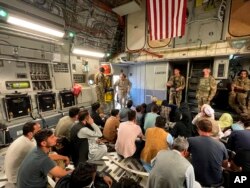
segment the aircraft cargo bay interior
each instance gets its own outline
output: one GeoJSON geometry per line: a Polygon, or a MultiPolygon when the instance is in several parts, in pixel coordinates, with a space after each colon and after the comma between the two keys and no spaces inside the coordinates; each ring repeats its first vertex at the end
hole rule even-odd
{"type": "Polygon", "coordinates": [[[102,187],[123,188],[127,187],[166,188],[185,187],[189,188],[208,187],[215,188],[250,187],[250,20],[250,0],[0,0],[0,187],[11,188],[63,188],[102,187]]]}

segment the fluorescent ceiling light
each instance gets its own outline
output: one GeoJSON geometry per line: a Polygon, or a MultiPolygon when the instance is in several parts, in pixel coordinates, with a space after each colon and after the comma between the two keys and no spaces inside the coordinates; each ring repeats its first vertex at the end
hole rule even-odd
{"type": "Polygon", "coordinates": [[[102,58],[106,55],[104,53],[98,52],[87,50],[82,49],[78,48],[74,48],[72,52],[73,54],[85,56],[89,56],[102,58]]]}
{"type": "Polygon", "coordinates": [[[64,35],[64,31],[62,31],[54,29],[41,25],[37,24],[38,23],[33,23],[19,18],[12,16],[9,15],[7,19],[7,22],[11,24],[25,28],[36,31],[50,35],[62,38],[64,35]]]}

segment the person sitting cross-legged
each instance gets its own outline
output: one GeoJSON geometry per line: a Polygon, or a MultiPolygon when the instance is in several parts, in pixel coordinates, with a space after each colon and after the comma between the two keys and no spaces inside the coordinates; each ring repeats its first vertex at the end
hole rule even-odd
{"type": "Polygon", "coordinates": [[[147,129],[151,127],[154,127],[155,125],[156,117],[160,116],[157,114],[159,110],[158,106],[157,105],[153,105],[151,109],[151,112],[147,113],[145,117],[144,126],[144,131],[146,132],[147,129]]]}
{"type": "Polygon", "coordinates": [[[128,121],[128,112],[131,111],[131,107],[133,106],[133,101],[132,100],[128,100],[126,107],[124,107],[120,109],[120,114],[119,112],[120,116],[120,121],[123,122],[128,121]]]}
{"type": "Polygon", "coordinates": [[[90,160],[100,160],[107,152],[107,146],[99,142],[99,137],[101,137],[102,133],[99,127],[95,124],[88,111],[84,110],[84,111],[80,112],[78,117],[79,121],[78,123],[74,124],[71,130],[71,138],[72,154],[72,158],[75,166],[77,166],[79,162],[84,162],[89,159],[90,160]]]}
{"type": "Polygon", "coordinates": [[[128,121],[121,123],[119,126],[115,148],[118,154],[124,157],[125,158],[129,157],[134,156],[137,158],[141,157],[140,156],[140,153],[142,149],[144,146],[144,142],[138,139],[143,137],[143,135],[140,126],[139,127],[136,123],[136,112],[131,110],[131,111],[128,112],[128,121]]]}
{"type": "Polygon", "coordinates": [[[150,173],[147,184],[146,188],[177,188],[175,187],[197,188],[201,186],[195,181],[194,169],[192,165],[186,158],[189,154],[187,151],[189,145],[187,140],[183,137],[177,137],[173,143],[173,150],[163,150],[159,151],[157,155],[153,161],[152,160],[153,167],[150,173]]]}
{"type": "Polygon", "coordinates": [[[189,149],[188,149],[191,154],[192,158],[191,160],[194,168],[196,179],[202,186],[207,187],[215,187],[220,186],[223,182],[222,171],[222,167],[227,168],[228,166],[228,153],[224,144],[215,139],[212,138],[212,133],[213,127],[212,122],[208,119],[203,119],[198,121],[197,125],[199,136],[193,137],[188,138],[189,145],[189,149]]]}
{"type": "Polygon", "coordinates": [[[11,144],[7,150],[5,157],[4,164],[4,168],[6,176],[8,180],[8,183],[16,184],[17,180],[18,171],[20,166],[22,162],[26,156],[36,145],[35,141],[33,138],[35,133],[39,131],[41,128],[40,129],[40,124],[36,122],[28,122],[23,125],[22,131],[23,129],[23,135],[18,138],[11,144]]]}
{"type": "Polygon", "coordinates": [[[67,171],[62,168],[58,166],[56,166],[55,162],[50,159],[48,155],[50,151],[52,146],[56,144],[57,137],[55,137],[52,131],[48,129],[43,129],[36,133],[34,137],[36,141],[37,145],[25,158],[22,163],[19,169],[17,180],[17,187],[20,188],[43,188],[47,187],[47,175],[50,174],[54,177],[57,178],[61,178],[71,172],[67,171]]]}
{"type": "Polygon", "coordinates": [[[73,107],[69,109],[69,115],[67,116],[62,117],[58,122],[55,129],[55,136],[59,137],[60,136],[65,136],[69,141],[70,139],[70,130],[75,121],[78,119],[78,114],[80,110],[78,107],[73,107]]]}
{"type": "Polygon", "coordinates": [[[108,142],[115,143],[115,142],[117,138],[117,127],[118,129],[120,122],[119,111],[118,109],[114,109],[112,110],[111,111],[111,115],[107,120],[104,127],[103,131],[103,135],[104,137],[108,142]]]}
{"type": "Polygon", "coordinates": [[[173,140],[172,135],[165,131],[165,129],[166,119],[160,116],[159,116],[156,118],[155,127],[149,128],[147,130],[145,136],[146,137],[145,146],[143,149],[141,153],[141,160],[145,169],[149,172],[150,172],[152,168],[150,162],[151,164],[151,160],[156,156],[159,151],[165,149],[169,149],[173,142],[173,140]]]}

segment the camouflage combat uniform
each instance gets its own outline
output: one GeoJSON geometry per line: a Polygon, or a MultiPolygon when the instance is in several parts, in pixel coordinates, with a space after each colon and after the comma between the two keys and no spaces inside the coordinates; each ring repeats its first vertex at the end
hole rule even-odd
{"type": "Polygon", "coordinates": [[[131,84],[129,80],[125,78],[124,80],[118,79],[115,83],[113,87],[114,87],[114,91],[117,85],[118,87],[118,94],[119,102],[121,106],[121,107],[125,107],[126,106],[126,102],[128,93],[131,86],[131,84]],[[125,100],[124,101],[124,102],[121,101],[125,100]]]}
{"type": "Polygon", "coordinates": [[[211,76],[210,76],[207,78],[203,77],[200,79],[198,87],[197,86],[196,98],[198,101],[198,105],[199,111],[203,104],[210,104],[211,99],[212,100],[216,93],[217,89],[217,84],[215,78],[211,76]]]}
{"type": "Polygon", "coordinates": [[[171,76],[168,82],[169,83],[172,85],[170,89],[169,98],[169,104],[173,104],[175,103],[179,108],[182,98],[182,91],[185,87],[185,79],[184,77],[180,75],[181,76],[173,76],[175,75],[171,76]],[[176,91],[176,88],[180,88],[180,90],[178,91],[176,91]]]}
{"type": "Polygon", "coordinates": [[[234,85],[244,88],[242,89],[244,90],[234,89],[234,91],[231,91],[229,95],[229,105],[238,113],[242,113],[240,112],[247,113],[246,100],[248,93],[248,92],[250,89],[250,80],[247,78],[242,79],[241,77],[237,77],[233,82],[234,85]]]}
{"type": "Polygon", "coordinates": [[[105,77],[103,73],[100,72],[96,74],[95,77],[96,91],[97,97],[97,101],[102,104],[105,102],[105,86],[106,82],[105,81],[105,77]]]}

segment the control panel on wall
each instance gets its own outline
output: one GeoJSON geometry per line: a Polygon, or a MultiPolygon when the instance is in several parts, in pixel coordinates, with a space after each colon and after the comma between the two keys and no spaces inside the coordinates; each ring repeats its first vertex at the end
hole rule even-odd
{"type": "Polygon", "coordinates": [[[0,86],[0,90],[2,94],[9,93],[13,93],[13,91],[25,92],[29,92],[32,91],[32,87],[30,79],[28,64],[27,62],[23,62],[8,60],[0,60],[0,81],[1,79],[0,86]]]}
{"type": "Polygon", "coordinates": [[[31,97],[29,96],[31,95],[18,93],[17,92],[12,94],[6,95],[3,99],[4,104],[7,120],[9,121],[20,118],[27,117],[30,115],[31,111],[31,97]]]}
{"type": "Polygon", "coordinates": [[[52,83],[50,77],[48,64],[32,63],[29,64],[30,68],[30,75],[32,83],[33,90],[47,90],[52,89],[52,83]]]}

